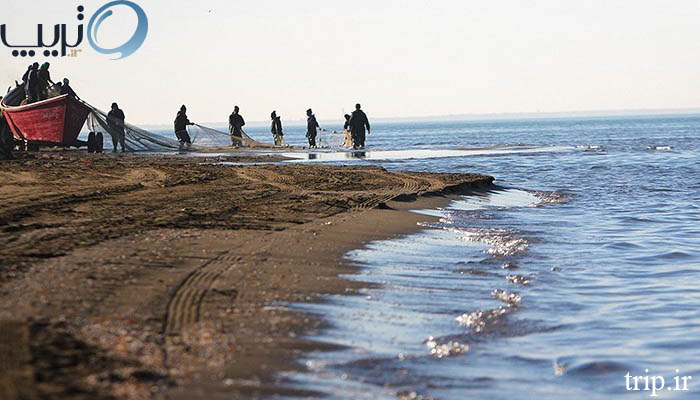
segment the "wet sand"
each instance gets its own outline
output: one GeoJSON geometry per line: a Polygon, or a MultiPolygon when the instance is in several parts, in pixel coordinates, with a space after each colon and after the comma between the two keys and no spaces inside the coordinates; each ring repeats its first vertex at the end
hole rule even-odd
{"type": "MultiPolygon", "coordinates": [[[[323,327],[323,322],[282,308],[285,302],[317,301],[323,294],[353,294],[361,284],[337,277],[352,272],[342,256],[367,242],[415,231],[419,222],[430,218],[406,210],[446,205],[449,196],[492,183],[492,177],[463,174],[395,173],[376,167],[350,167],[319,165],[287,165],[227,166],[204,164],[222,159],[41,153],[36,158],[0,163],[0,379],[0,399],[40,398],[63,399],[185,399],[252,398],[275,394],[314,395],[287,390],[277,373],[299,368],[295,361],[302,353],[330,347],[299,338],[323,327]]],[[[276,161],[273,157],[225,159],[229,161],[276,161]]]]}

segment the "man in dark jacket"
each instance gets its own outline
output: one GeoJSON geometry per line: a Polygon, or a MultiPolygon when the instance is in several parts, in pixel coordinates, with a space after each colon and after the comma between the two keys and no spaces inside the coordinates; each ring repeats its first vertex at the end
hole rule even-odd
{"type": "Polygon", "coordinates": [[[366,115],[361,109],[361,105],[357,103],[356,109],[352,114],[350,124],[354,146],[353,145],[354,149],[359,149],[365,147],[365,140],[366,134],[370,134],[371,132],[370,124],[366,115]]]}
{"type": "MultiPolygon", "coordinates": [[[[0,160],[9,160],[13,159],[12,150],[14,146],[14,141],[12,133],[3,113],[0,109],[0,160]]],[[[0,100],[2,100],[1,96],[0,100]]]]}
{"type": "Polygon", "coordinates": [[[186,145],[187,147],[191,146],[191,139],[187,131],[187,126],[195,125],[188,118],[186,114],[186,106],[183,104],[175,119],[174,124],[175,134],[181,146],[186,145]]]}
{"type": "Polygon", "coordinates": [[[240,110],[238,106],[235,106],[233,113],[229,117],[229,129],[231,136],[233,146],[239,146],[243,144],[243,136],[242,127],[246,125],[244,119],[239,113],[240,110]]]}
{"type": "Polygon", "coordinates": [[[107,120],[110,130],[110,135],[112,136],[113,148],[113,152],[116,153],[118,144],[121,144],[122,152],[126,152],[125,143],[125,116],[123,111],[118,107],[117,103],[113,103],[111,107],[111,111],[108,113],[107,120]]]}
{"type": "Polygon", "coordinates": [[[31,104],[39,100],[39,80],[38,76],[39,68],[39,64],[35,62],[31,67],[31,69],[27,75],[25,89],[27,104],[31,104]]]}
{"type": "Polygon", "coordinates": [[[71,88],[69,79],[68,78],[64,78],[62,84],[59,81],[60,87],[60,95],[65,95],[67,94],[77,99],[79,99],[79,98],[73,89],[71,88]]]}
{"type": "Polygon", "coordinates": [[[307,115],[307,132],[306,136],[309,142],[309,146],[314,149],[316,146],[317,128],[320,128],[315,116],[314,117],[312,109],[308,109],[306,113],[307,115]]]}
{"type": "Polygon", "coordinates": [[[39,101],[48,99],[48,90],[50,85],[54,85],[54,83],[51,79],[49,69],[51,63],[45,62],[41,67],[38,72],[38,83],[39,101]]]}
{"type": "Polygon", "coordinates": [[[283,136],[284,136],[282,127],[281,118],[277,115],[275,110],[271,114],[272,123],[271,126],[271,130],[274,140],[275,146],[281,146],[284,144],[283,140],[283,136]]]}
{"type": "Polygon", "coordinates": [[[22,77],[22,85],[25,86],[27,85],[29,75],[32,69],[33,65],[29,65],[27,70],[22,77]]]}

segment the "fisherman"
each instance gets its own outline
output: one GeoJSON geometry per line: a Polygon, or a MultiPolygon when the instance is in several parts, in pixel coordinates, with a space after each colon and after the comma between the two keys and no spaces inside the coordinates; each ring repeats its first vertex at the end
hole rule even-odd
{"type": "Polygon", "coordinates": [[[38,87],[39,99],[40,101],[48,99],[48,93],[49,85],[56,85],[51,79],[49,69],[51,63],[45,62],[41,67],[38,72],[38,87]]]}
{"type": "MultiPolygon", "coordinates": [[[[13,159],[12,150],[14,146],[14,141],[12,133],[2,110],[0,110],[0,160],[9,160],[13,159]]],[[[3,99],[0,97],[0,101],[3,99]]]]}
{"type": "Polygon", "coordinates": [[[108,114],[107,119],[108,125],[110,129],[109,132],[112,137],[113,147],[113,152],[116,153],[118,144],[121,144],[122,149],[122,153],[126,152],[125,139],[125,116],[123,111],[119,108],[117,103],[112,103],[111,110],[108,114]]]}
{"type": "Polygon", "coordinates": [[[32,65],[29,65],[27,70],[22,77],[22,85],[25,87],[28,81],[29,75],[32,69],[32,65]]]}
{"type": "Polygon", "coordinates": [[[177,138],[180,143],[180,147],[186,146],[188,149],[191,145],[191,139],[187,131],[187,126],[195,125],[188,118],[186,114],[187,109],[185,105],[182,105],[181,109],[177,114],[174,124],[175,134],[177,138]]]}
{"type": "Polygon", "coordinates": [[[271,114],[272,123],[271,127],[271,131],[274,139],[275,146],[283,146],[284,142],[282,137],[284,136],[282,127],[281,118],[277,115],[275,110],[271,114]]]}
{"type": "Polygon", "coordinates": [[[244,119],[239,113],[240,110],[238,106],[235,106],[233,113],[229,117],[229,129],[232,141],[232,146],[239,146],[243,144],[243,136],[242,127],[246,125],[244,119]]]}
{"type": "Polygon", "coordinates": [[[60,87],[60,95],[69,95],[77,99],[79,99],[79,98],[75,92],[70,86],[69,84],[70,82],[68,78],[64,78],[62,83],[60,82],[56,85],[60,87]]]}
{"type": "Polygon", "coordinates": [[[351,132],[352,132],[353,146],[354,149],[361,149],[365,147],[365,127],[367,134],[371,134],[370,124],[366,115],[361,109],[361,105],[356,103],[356,110],[352,114],[350,122],[351,132]]]}
{"type": "Polygon", "coordinates": [[[39,98],[39,80],[38,76],[39,68],[39,63],[33,63],[29,72],[27,75],[27,78],[25,86],[26,99],[26,103],[29,104],[36,102],[39,98]]]}
{"type": "Polygon", "coordinates": [[[306,136],[309,142],[310,148],[315,148],[316,146],[317,128],[321,128],[320,127],[313,113],[312,109],[308,109],[306,112],[307,116],[307,131],[306,136]]]}
{"type": "Polygon", "coordinates": [[[350,123],[351,117],[348,113],[344,115],[345,120],[344,127],[345,140],[343,146],[343,147],[347,148],[351,148],[353,147],[353,143],[351,131],[351,127],[350,123]]]}

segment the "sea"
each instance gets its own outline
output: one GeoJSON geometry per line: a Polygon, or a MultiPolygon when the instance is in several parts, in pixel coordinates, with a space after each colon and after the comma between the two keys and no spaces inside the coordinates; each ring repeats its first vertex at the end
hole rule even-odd
{"type": "MultiPolygon", "coordinates": [[[[327,296],[312,304],[286,304],[286,308],[311,314],[327,322],[327,327],[308,335],[308,339],[335,345],[341,350],[306,354],[301,361],[305,371],[283,376],[288,385],[330,399],[644,399],[700,399],[700,115],[429,122],[376,122],[363,152],[328,150],[289,152],[295,161],[381,166],[389,170],[487,174],[496,177],[495,187],[458,198],[444,209],[416,211],[439,217],[439,222],[422,224],[415,234],[374,242],[345,256],[358,272],[346,278],[376,284],[356,295],[327,296]]],[[[300,145],[305,142],[303,127],[289,127],[286,142],[300,145]]],[[[269,127],[248,129],[254,139],[271,142],[269,127]]]]}

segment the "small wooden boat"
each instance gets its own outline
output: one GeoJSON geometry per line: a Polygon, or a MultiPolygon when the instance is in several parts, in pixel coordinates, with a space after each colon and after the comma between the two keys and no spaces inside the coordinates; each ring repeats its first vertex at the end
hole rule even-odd
{"type": "Polygon", "coordinates": [[[85,144],[77,139],[91,110],[86,104],[69,95],[63,95],[27,105],[22,105],[25,95],[24,87],[18,86],[4,97],[0,105],[15,138],[26,142],[29,147],[36,147],[44,145],[57,146],[74,146],[79,147],[85,144]]]}

